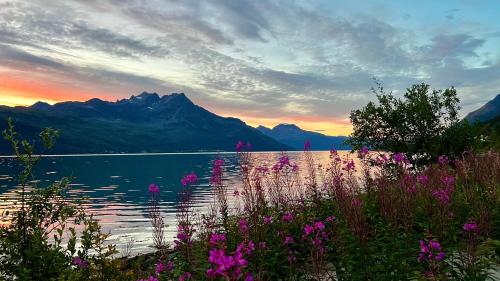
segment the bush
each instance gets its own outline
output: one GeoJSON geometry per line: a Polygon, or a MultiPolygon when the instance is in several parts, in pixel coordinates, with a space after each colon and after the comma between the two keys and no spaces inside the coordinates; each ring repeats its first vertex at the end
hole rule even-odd
{"type": "MultiPolygon", "coordinates": [[[[8,128],[3,133],[6,140],[10,143],[20,165],[19,184],[19,200],[10,207],[15,212],[3,214],[8,217],[9,225],[0,228],[0,280],[126,280],[126,274],[120,269],[121,265],[118,260],[113,260],[112,256],[116,251],[113,245],[104,245],[107,234],[102,233],[99,224],[91,216],[87,216],[80,202],[72,199],[68,194],[71,178],[64,178],[46,187],[39,187],[33,172],[35,165],[41,160],[40,156],[36,156],[32,144],[25,140],[20,140],[15,130],[11,120],[8,121],[8,128]],[[83,228],[79,237],[76,229],[79,225],[83,228]],[[77,240],[82,245],[77,247],[77,240]]],[[[55,138],[59,133],[49,128],[41,132],[40,136],[45,149],[53,148],[55,138]]]]}

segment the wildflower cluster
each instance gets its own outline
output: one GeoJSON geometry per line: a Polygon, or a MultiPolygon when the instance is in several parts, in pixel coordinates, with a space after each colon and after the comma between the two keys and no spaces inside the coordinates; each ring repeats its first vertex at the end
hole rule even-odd
{"type": "Polygon", "coordinates": [[[239,243],[236,250],[233,254],[226,254],[225,239],[225,234],[212,234],[210,240],[210,244],[213,248],[209,251],[208,261],[212,267],[206,271],[207,277],[211,278],[222,277],[228,280],[239,280],[244,276],[246,281],[250,281],[253,280],[252,274],[245,271],[248,265],[248,261],[245,257],[251,255],[255,250],[255,244],[251,241],[239,243]]]}

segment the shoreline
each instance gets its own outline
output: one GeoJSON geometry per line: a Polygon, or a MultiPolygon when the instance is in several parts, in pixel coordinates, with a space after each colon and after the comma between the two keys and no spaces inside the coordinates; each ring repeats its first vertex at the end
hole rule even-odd
{"type": "MultiPolygon", "coordinates": [[[[174,152],[152,153],[105,153],[71,154],[49,154],[35,155],[38,157],[91,157],[114,156],[159,156],[166,155],[164,156],[173,155],[202,155],[225,154],[237,154],[237,152],[223,151],[208,151],[206,152],[174,152]]],[[[293,150],[289,151],[253,151],[249,153],[255,154],[270,153],[301,153],[304,151],[298,150],[293,150]]],[[[0,158],[16,158],[16,155],[0,155],[0,158]]],[[[311,150],[311,152],[327,152],[330,150],[311,150]]],[[[336,151],[349,151],[351,150],[345,149],[339,149],[336,151]]]]}

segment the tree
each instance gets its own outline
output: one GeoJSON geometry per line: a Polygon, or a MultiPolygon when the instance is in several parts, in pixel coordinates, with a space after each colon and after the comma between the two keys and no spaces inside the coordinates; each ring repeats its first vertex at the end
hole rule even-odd
{"type": "Polygon", "coordinates": [[[431,90],[429,85],[423,83],[412,85],[401,98],[394,97],[392,93],[386,93],[380,82],[376,81],[377,87],[372,89],[378,99],[378,103],[370,102],[363,108],[351,111],[350,118],[354,129],[349,142],[354,147],[369,146],[371,149],[405,153],[410,161],[417,166],[434,161],[439,155],[444,154],[451,157],[455,157],[472,145],[477,138],[472,125],[458,119],[459,99],[454,87],[443,90],[431,90]]]}

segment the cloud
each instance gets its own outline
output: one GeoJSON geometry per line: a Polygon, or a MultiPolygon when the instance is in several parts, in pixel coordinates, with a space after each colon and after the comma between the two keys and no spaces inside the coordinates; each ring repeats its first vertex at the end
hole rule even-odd
{"type": "Polygon", "coordinates": [[[462,57],[478,57],[476,50],[480,47],[485,43],[485,39],[479,39],[475,38],[470,35],[466,34],[454,34],[450,35],[444,34],[439,35],[435,36],[431,39],[432,44],[423,47],[424,51],[427,51],[432,58],[441,59],[445,58],[462,57]]]}
{"type": "Polygon", "coordinates": [[[109,29],[94,26],[82,19],[72,17],[76,16],[67,10],[61,8],[52,10],[37,6],[31,6],[24,3],[9,3],[5,9],[0,10],[0,16],[4,19],[0,24],[0,42],[9,44],[26,45],[44,48],[50,46],[76,50],[91,49],[115,56],[136,58],[142,56],[162,57],[168,55],[168,50],[161,45],[149,40],[135,38],[129,35],[125,35],[109,29]]]}
{"type": "Polygon", "coordinates": [[[0,16],[0,68],[53,80],[69,87],[79,87],[86,90],[94,89],[124,97],[135,91],[150,90],[161,92],[184,92],[214,112],[236,112],[244,116],[306,120],[345,120],[350,110],[362,106],[373,97],[370,92],[373,77],[379,78],[387,89],[393,89],[399,94],[412,83],[427,82],[437,89],[456,85],[467,110],[491,98],[500,88],[499,72],[500,54],[497,48],[500,38],[500,27],[476,15],[462,4],[430,10],[415,4],[407,7],[412,13],[411,17],[390,12],[396,5],[375,6],[378,10],[372,10],[342,1],[323,1],[316,2],[294,1],[209,0],[205,1],[77,0],[33,0],[29,1],[3,1],[0,16]]]}

